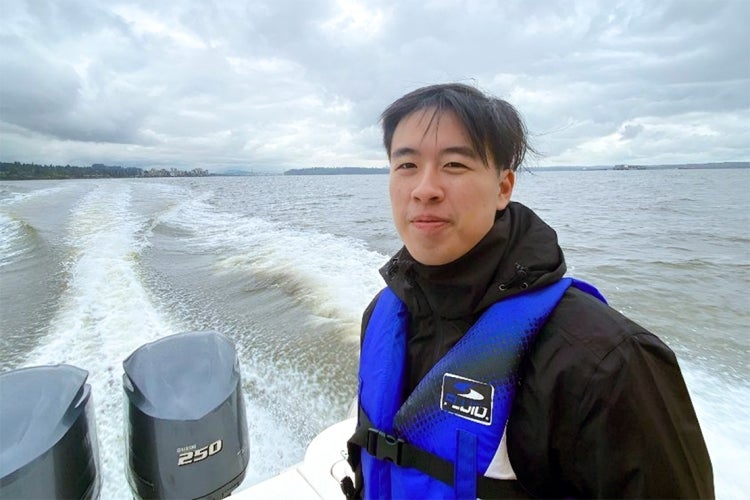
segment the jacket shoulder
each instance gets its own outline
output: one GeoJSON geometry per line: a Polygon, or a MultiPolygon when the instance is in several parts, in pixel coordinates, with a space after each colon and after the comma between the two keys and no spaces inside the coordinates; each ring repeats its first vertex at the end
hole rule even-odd
{"type": "Polygon", "coordinates": [[[673,352],[655,335],[596,298],[572,286],[566,292],[539,333],[527,357],[521,367],[521,378],[525,384],[560,384],[570,396],[579,401],[590,387],[593,377],[615,376],[632,359],[645,350],[667,365],[677,367],[677,361],[673,352]]]}
{"type": "Polygon", "coordinates": [[[510,459],[520,481],[538,496],[656,497],[705,497],[714,494],[711,466],[697,419],[674,353],[656,336],[615,310],[582,291],[571,288],[566,293],[540,332],[520,371],[521,382],[513,406],[508,426],[508,447],[510,459]]]}
{"type": "Polygon", "coordinates": [[[663,354],[676,363],[676,359],[672,351],[655,335],[614,309],[592,296],[572,286],[566,293],[551,315],[544,329],[555,335],[555,341],[562,342],[568,348],[576,351],[577,356],[585,356],[590,363],[597,364],[612,354],[615,349],[625,349],[620,353],[625,355],[628,348],[637,348],[642,345],[651,345],[664,351],[663,354]]]}

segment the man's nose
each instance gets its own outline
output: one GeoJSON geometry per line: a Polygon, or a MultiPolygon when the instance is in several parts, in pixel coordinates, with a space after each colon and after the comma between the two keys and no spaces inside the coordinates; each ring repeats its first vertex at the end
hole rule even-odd
{"type": "Polygon", "coordinates": [[[439,174],[434,168],[423,168],[418,176],[417,183],[412,192],[412,196],[417,200],[423,202],[434,201],[442,199],[443,195],[443,190],[439,174]]]}

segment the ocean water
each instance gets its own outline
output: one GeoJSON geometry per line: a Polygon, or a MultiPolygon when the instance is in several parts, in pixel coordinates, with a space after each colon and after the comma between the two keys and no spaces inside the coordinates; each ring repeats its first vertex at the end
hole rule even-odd
{"type": "MultiPolygon", "coordinates": [[[[131,498],[126,479],[121,377],[123,360],[141,344],[186,330],[218,330],[234,340],[240,357],[250,436],[251,462],[243,488],[273,475],[302,460],[307,443],[322,429],[344,417],[355,395],[359,326],[362,311],[382,285],[377,269],[401,246],[391,223],[386,175],[365,176],[289,176],[0,182],[0,370],[62,361],[88,370],[94,398],[103,477],[102,498],[131,498]]],[[[750,381],[748,332],[750,269],[750,170],[667,170],[643,171],[521,172],[513,198],[534,208],[558,232],[571,275],[593,282],[603,291],[611,305],[659,335],[677,353],[713,460],[718,498],[743,498],[750,487],[745,469],[750,460],[750,381]]]]}

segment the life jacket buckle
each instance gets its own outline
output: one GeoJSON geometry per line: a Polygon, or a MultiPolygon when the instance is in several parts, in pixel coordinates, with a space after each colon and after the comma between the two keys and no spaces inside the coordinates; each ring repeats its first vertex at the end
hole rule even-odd
{"type": "Polygon", "coordinates": [[[405,444],[404,440],[373,428],[368,428],[367,443],[366,449],[369,454],[381,460],[388,460],[397,465],[401,465],[403,444],[405,444]]]}

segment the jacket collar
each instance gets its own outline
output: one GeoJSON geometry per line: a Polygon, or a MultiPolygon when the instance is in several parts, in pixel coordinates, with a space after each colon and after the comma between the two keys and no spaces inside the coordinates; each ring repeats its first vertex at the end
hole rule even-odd
{"type": "Polygon", "coordinates": [[[444,318],[459,318],[477,315],[492,304],[506,297],[555,282],[563,276],[566,269],[563,254],[558,245],[556,233],[531,210],[520,203],[511,202],[505,210],[497,212],[494,225],[483,239],[465,255],[450,263],[438,266],[427,266],[416,261],[404,247],[379,271],[388,285],[409,307],[412,314],[422,315],[436,312],[444,318]]]}

